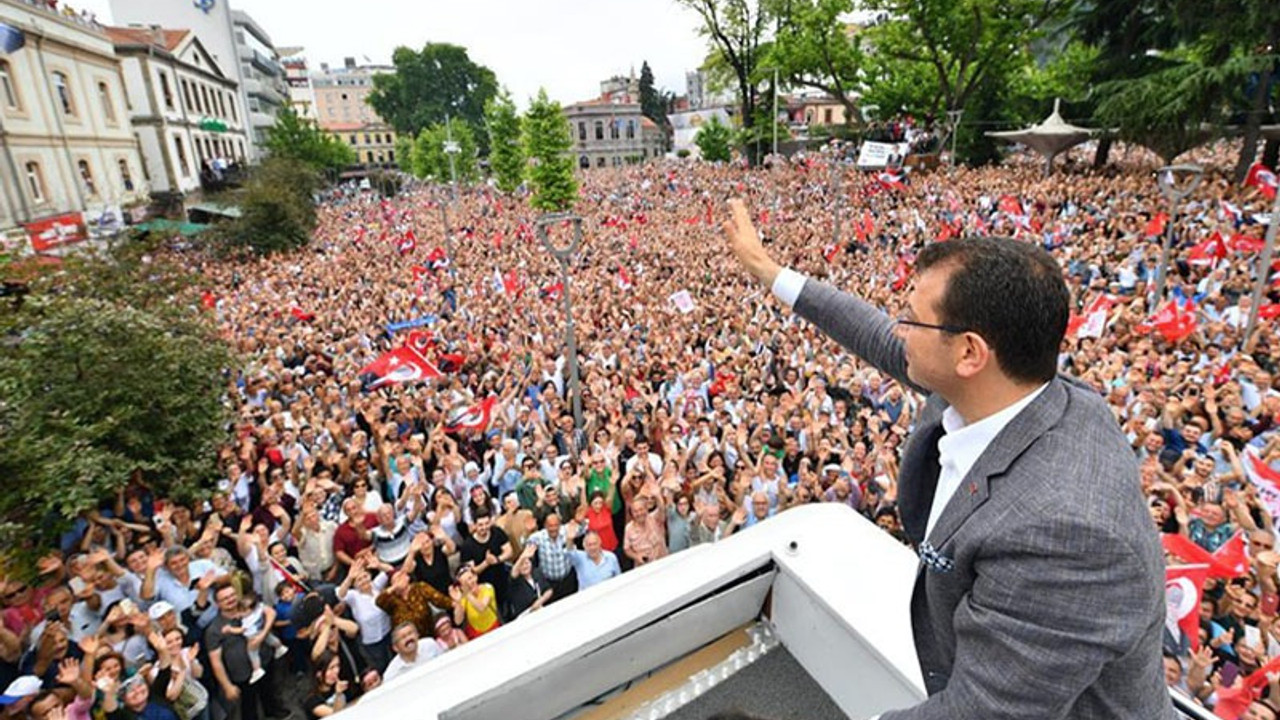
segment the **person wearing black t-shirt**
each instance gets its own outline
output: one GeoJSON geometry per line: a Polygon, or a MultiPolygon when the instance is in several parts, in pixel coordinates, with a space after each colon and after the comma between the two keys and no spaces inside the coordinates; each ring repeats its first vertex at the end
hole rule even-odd
{"type": "Polygon", "coordinates": [[[506,533],[493,525],[492,516],[486,511],[478,511],[473,519],[471,536],[465,540],[460,551],[462,564],[472,563],[477,574],[480,583],[487,583],[493,586],[499,607],[503,606],[507,599],[506,591],[509,577],[509,569],[507,563],[513,559],[514,551],[506,533]]]}
{"type": "Polygon", "coordinates": [[[458,549],[445,533],[437,529],[432,532],[420,532],[415,539],[419,538],[418,550],[409,554],[405,559],[402,569],[410,574],[414,582],[423,582],[434,588],[445,596],[453,579],[447,558],[458,549]]]}

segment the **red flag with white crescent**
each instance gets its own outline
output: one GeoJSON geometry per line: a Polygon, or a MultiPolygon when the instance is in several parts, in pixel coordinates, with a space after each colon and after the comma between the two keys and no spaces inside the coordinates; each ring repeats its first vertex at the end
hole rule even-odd
{"type": "Polygon", "coordinates": [[[1203,587],[1208,577],[1209,566],[1201,564],[1168,567],[1166,571],[1166,598],[1167,620],[1176,624],[1188,637],[1192,651],[1199,650],[1199,618],[1203,587]]]}
{"type": "Polygon", "coordinates": [[[464,430],[483,430],[487,428],[490,421],[492,409],[498,398],[490,396],[478,403],[468,407],[452,415],[445,426],[445,432],[452,433],[464,430]]]}

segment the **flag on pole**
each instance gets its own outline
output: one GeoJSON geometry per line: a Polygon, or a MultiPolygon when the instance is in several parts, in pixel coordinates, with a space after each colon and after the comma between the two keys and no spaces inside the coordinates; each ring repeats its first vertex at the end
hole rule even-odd
{"type": "Polygon", "coordinates": [[[1114,303],[1113,299],[1105,293],[1097,297],[1084,311],[1080,317],[1080,321],[1076,329],[1075,338],[1100,338],[1106,326],[1106,322],[1114,303]]]}
{"type": "Polygon", "coordinates": [[[1237,532],[1233,537],[1212,553],[1186,537],[1177,533],[1167,533],[1160,535],[1165,552],[1187,563],[1207,566],[1208,577],[1227,579],[1245,576],[1249,571],[1249,565],[1244,546],[1243,533],[1237,532]]]}
{"type": "Polygon", "coordinates": [[[1261,457],[1257,454],[1257,450],[1251,446],[1247,446],[1241,456],[1242,463],[1246,476],[1258,491],[1258,496],[1266,506],[1273,519],[1280,518],[1280,471],[1275,470],[1261,457]]]}
{"type": "Polygon", "coordinates": [[[397,250],[402,257],[413,252],[417,247],[416,236],[412,230],[409,230],[397,241],[397,250]]]}
{"type": "Polygon", "coordinates": [[[1203,586],[1208,577],[1208,565],[1185,565],[1166,568],[1166,595],[1167,623],[1172,623],[1188,637],[1192,651],[1199,649],[1199,617],[1203,586]]]}
{"type": "Polygon", "coordinates": [[[905,191],[905,186],[903,182],[904,176],[899,173],[894,173],[890,171],[885,171],[877,175],[877,182],[884,188],[897,191],[905,191]]]}
{"type": "Polygon", "coordinates": [[[1159,212],[1148,222],[1144,229],[1144,237],[1156,237],[1162,235],[1165,231],[1169,217],[1167,213],[1159,212]]]}
{"type": "Polygon", "coordinates": [[[1265,244],[1264,240],[1246,235],[1237,233],[1232,236],[1227,242],[1227,247],[1232,251],[1238,253],[1248,254],[1261,252],[1264,248],[1265,244]]]}
{"type": "Polygon", "coordinates": [[[827,243],[822,250],[822,256],[827,263],[832,263],[834,260],[838,252],[838,245],[835,243],[827,243]]]}
{"type": "Polygon", "coordinates": [[[558,281],[558,282],[540,289],[539,294],[544,298],[553,301],[559,300],[563,293],[564,285],[562,281],[558,281]]]}
{"type": "Polygon", "coordinates": [[[1218,260],[1228,258],[1227,246],[1220,233],[1215,231],[1208,239],[1193,246],[1189,252],[1188,260],[1191,264],[1199,266],[1207,266],[1216,264],[1218,260]]]}
{"type": "Polygon", "coordinates": [[[1256,162],[1249,170],[1244,185],[1257,189],[1268,200],[1276,199],[1278,182],[1276,174],[1264,165],[1256,162]]]}
{"type": "Polygon", "coordinates": [[[435,247],[426,258],[427,266],[432,270],[437,270],[447,268],[449,264],[449,260],[443,248],[435,247]]]}
{"type": "Polygon", "coordinates": [[[440,370],[427,361],[414,348],[402,346],[383,354],[359,372],[363,390],[371,391],[387,385],[403,383],[409,383],[442,376],[440,370]]]}
{"type": "Polygon", "coordinates": [[[493,406],[498,398],[491,396],[476,404],[459,410],[451,414],[444,429],[448,433],[454,433],[465,430],[473,430],[484,431],[489,425],[493,406]]]}

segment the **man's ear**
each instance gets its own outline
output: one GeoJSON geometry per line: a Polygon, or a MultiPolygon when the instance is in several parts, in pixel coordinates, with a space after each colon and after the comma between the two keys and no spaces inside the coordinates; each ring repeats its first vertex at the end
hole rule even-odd
{"type": "Polygon", "coordinates": [[[970,332],[965,332],[956,340],[961,344],[960,353],[956,366],[956,374],[967,379],[975,377],[996,361],[994,351],[982,337],[976,333],[970,332]]]}

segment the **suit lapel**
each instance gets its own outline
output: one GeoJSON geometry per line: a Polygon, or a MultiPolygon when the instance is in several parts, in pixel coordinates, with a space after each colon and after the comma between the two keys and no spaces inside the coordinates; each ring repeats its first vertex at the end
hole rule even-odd
{"type": "Polygon", "coordinates": [[[928,538],[933,548],[941,548],[963,524],[989,497],[989,480],[1006,472],[1015,459],[1057,422],[1065,411],[1067,396],[1065,385],[1055,378],[1038,398],[1025,408],[1001,430],[976,461],[948,502],[928,538]]]}

